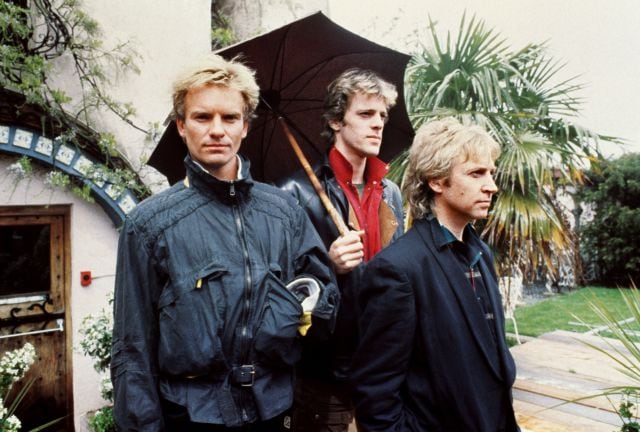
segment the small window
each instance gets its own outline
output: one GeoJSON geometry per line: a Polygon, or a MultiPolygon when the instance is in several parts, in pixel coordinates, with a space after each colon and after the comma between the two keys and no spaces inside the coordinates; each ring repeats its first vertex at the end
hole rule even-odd
{"type": "Polygon", "coordinates": [[[49,292],[51,280],[50,249],[51,251],[50,224],[38,224],[36,225],[24,225],[0,226],[0,297],[14,297],[38,294],[49,292]]]}

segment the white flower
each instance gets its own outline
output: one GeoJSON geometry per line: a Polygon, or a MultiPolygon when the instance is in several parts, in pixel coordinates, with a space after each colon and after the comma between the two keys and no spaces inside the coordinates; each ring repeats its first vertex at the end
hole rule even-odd
{"type": "Polygon", "coordinates": [[[14,176],[18,179],[22,179],[27,176],[26,175],[26,171],[23,166],[19,162],[15,162],[7,167],[7,170],[14,176]]]}
{"type": "Polygon", "coordinates": [[[5,418],[4,417],[0,418],[0,431],[5,432],[18,432],[21,427],[21,423],[19,419],[14,415],[5,418]]]}
{"type": "MultiPolygon", "coordinates": [[[[112,333],[113,323],[113,314],[111,310],[107,311],[103,308],[97,316],[89,315],[84,318],[80,330],[82,337],[80,341],[80,348],[84,354],[93,358],[96,371],[101,372],[108,369],[111,356],[112,333]]],[[[110,305],[113,302],[109,300],[110,305]]]]}
{"type": "MultiPolygon", "coordinates": [[[[30,343],[26,343],[21,349],[7,352],[0,359],[0,394],[6,394],[9,390],[14,382],[22,378],[26,372],[35,360],[36,356],[35,349],[30,343]]],[[[15,415],[9,415],[9,410],[5,408],[3,399],[0,396],[0,431],[5,432],[18,432],[21,427],[21,423],[15,415]]]]}
{"type": "Polygon", "coordinates": [[[102,397],[106,400],[113,400],[113,385],[109,375],[107,374],[108,375],[104,375],[101,377],[100,386],[100,393],[102,397]]]}
{"type": "Polygon", "coordinates": [[[7,352],[0,359],[0,383],[6,386],[10,386],[14,382],[22,378],[31,365],[34,363],[36,356],[35,349],[30,343],[26,343],[23,348],[7,352]]]}
{"type": "Polygon", "coordinates": [[[50,171],[46,176],[44,182],[46,184],[52,188],[56,188],[54,187],[65,189],[70,183],[70,177],[66,174],[60,171],[50,171]]]}

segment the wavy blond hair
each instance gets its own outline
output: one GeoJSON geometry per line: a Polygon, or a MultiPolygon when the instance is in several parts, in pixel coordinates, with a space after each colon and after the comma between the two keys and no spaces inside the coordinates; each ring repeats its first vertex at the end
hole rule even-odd
{"type": "Polygon", "coordinates": [[[451,117],[429,122],[422,126],[417,132],[409,152],[408,163],[402,182],[402,190],[409,208],[409,216],[412,221],[422,218],[432,210],[434,193],[428,185],[429,180],[438,179],[448,179],[455,162],[459,161],[463,163],[470,159],[481,158],[490,155],[494,162],[500,156],[500,146],[484,129],[476,125],[463,125],[456,119],[451,117]]]}
{"type": "Polygon", "coordinates": [[[189,90],[208,85],[216,85],[238,90],[242,95],[244,102],[243,117],[249,121],[253,116],[259,100],[259,88],[256,82],[254,71],[245,65],[237,58],[228,61],[219,55],[211,54],[204,57],[186,69],[173,83],[173,104],[172,119],[184,119],[184,101],[189,90]]]}

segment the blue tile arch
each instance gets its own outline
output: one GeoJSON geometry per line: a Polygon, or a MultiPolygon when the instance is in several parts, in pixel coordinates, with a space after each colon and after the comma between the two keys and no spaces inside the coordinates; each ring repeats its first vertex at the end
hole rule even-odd
{"type": "Polygon", "coordinates": [[[31,129],[9,125],[0,124],[0,152],[4,153],[29,157],[81,180],[85,184],[89,184],[94,197],[116,226],[120,226],[129,212],[137,205],[139,201],[135,194],[129,190],[117,191],[109,183],[96,180],[92,181],[84,177],[90,168],[100,162],[80,149],[41,135],[31,129]]]}

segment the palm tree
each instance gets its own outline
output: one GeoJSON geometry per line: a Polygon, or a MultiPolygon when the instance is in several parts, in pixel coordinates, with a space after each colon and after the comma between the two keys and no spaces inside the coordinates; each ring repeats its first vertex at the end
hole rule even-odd
{"type": "MultiPolygon", "coordinates": [[[[479,124],[488,130],[501,145],[502,151],[496,180],[500,189],[490,216],[483,229],[483,235],[496,251],[503,273],[517,265],[531,276],[531,272],[543,269],[553,276],[561,263],[576,256],[572,234],[554,196],[558,184],[569,185],[579,183],[586,164],[600,159],[598,140],[614,140],[594,133],[573,123],[570,119],[578,113],[581,101],[576,94],[583,88],[572,79],[554,83],[563,66],[547,57],[545,44],[530,44],[518,51],[511,51],[501,36],[474,17],[467,23],[464,15],[455,42],[448,33],[444,43],[438,38],[433,21],[429,17],[429,26],[432,45],[413,57],[408,68],[406,102],[415,129],[430,119],[453,115],[464,123],[479,124]]],[[[390,175],[396,182],[401,180],[406,162],[406,151],[392,163],[390,175]]]]}

